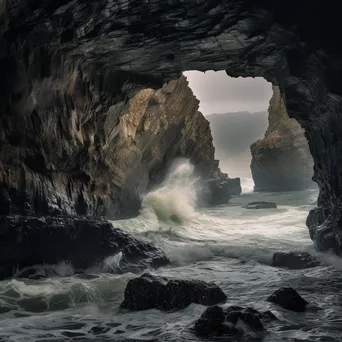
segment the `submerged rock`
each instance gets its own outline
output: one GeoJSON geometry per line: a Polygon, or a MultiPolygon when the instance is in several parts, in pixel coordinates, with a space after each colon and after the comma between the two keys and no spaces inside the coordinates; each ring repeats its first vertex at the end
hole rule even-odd
{"type": "Polygon", "coordinates": [[[309,254],[305,252],[287,252],[289,253],[281,252],[276,252],[273,256],[272,262],[272,266],[281,267],[286,267],[290,269],[302,269],[315,267],[319,265],[320,265],[320,263],[316,258],[309,254]]]}
{"type": "Polygon", "coordinates": [[[282,287],[274,292],[271,296],[267,298],[267,301],[274,303],[279,305],[285,309],[297,312],[304,312],[306,309],[307,304],[308,306],[308,302],[300,296],[296,290],[290,287],[282,287]]]}
{"type": "Polygon", "coordinates": [[[120,229],[114,228],[110,222],[98,219],[67,217],[62,218],[46,217],[0,216],[0,279],[12,276],[18,270],[36,265],[48,264],[53,265],[60,263],[61,261],[68,262],[78,271],[82,271],[99,263],[103,263],[104,259],[120,253],[119,263],[120,271],[135,271],[150,267],[154,268],[168,264],[169,260],[164,252],[151,243],[134,237],[120,229]]]}
{"type": "Polygon", "coordinates": [[[260,201],[256,201],[258,202],[253,202],[246,204],[248,205],[243,206],[243,208],[248,209],[262,209],[277,208],[277,207],[276,203],[272,202],[260,201]]]}
{"type": "Polygon", "coordinates": [[[254,309],[249,307],[245,308],[238,306],[232,306],[225,309],[216,305],[210,307],[204,311],[200,318],[195,322],[194,329],[195,333],[199,336],[213,336],[234,335],[244,333],[246,329],[256,332],[260,332],[264,330],[263,324],[275,319],[277,318],[270,312],[261,313],[254,309]]]}
{"type": "Polygon", "coordinates": [[[230,199],[234,196],[240,195],[242,190],[241,185],[240,178],[229,178],[226,174],[219,172],[216,178],[210,179],[205,179],[201,188],[197,192],[198,199],[199,205],[215,205],[228,204],[230,199]]]}
{"type": "Polygon", "coordinates": [[[213,283],[208,283],[197,280],[169,280],[163,277],[160,277],[145,273],[141,277],[135,278],[129,281],[126,287],[124,300],[119,307],[135,311],[151,309],[158,309],[167,311],[185,308],[192,303],[207,305],[212,305],[226,301],[226,297],[220,287],[213,283]]]}

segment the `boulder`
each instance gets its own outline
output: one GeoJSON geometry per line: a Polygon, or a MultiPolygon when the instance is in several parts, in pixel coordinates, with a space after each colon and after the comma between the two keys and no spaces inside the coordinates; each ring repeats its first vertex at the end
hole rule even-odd
{"type": "Polygon", "coordinates": [[[227,297],[220,288],[220,287],[213,283],[208,283],[197,280],[169,280],[163,277],[160,277],[145,273],[140,277],[130,280],[127,285],[125,291],[124,300],[119,307],[135,311],[151,309],[157,309],[167,311],[179,309],[183,309],[193,303],[209,306],[220,303],[225,301],[227,297]]]}
{"type": "Polygon", "coordinates": [[[0,216],[0,279],[11,277],[18,270],[44,264],[57,264],[62,261],[70,263],[78,273],[104,261],[107,257],[120,254],[120,271],[136,271],[150,267],[154,268],[166,265],[170,262],[164,252],[151,243],[134,237],[120,229],[114,228],[110,222],[99,219],[72,217],[46,217],[0,216]]]}
{"type": "Polygon", "coordinates": [[[305,252],[287,252],[289,253],[281,252],[276,252],[273,256],[272,262],[272,266],[281,267],[285,267],[291,269],[303,269],[315,267],[319,265],[320,265],[320,263],[316,258],[309,254],[305,252]]]}
{"type": "Polygon", "coordinates": [[[258,202],[253,202],[246,204],[248,205],[243,206],[243,208],[248,209],[262,209],[277,208],[277,207],[276,203],[272,202],[260,201],[256,201],[258,202]]]}
{"type": "Polygon", "coordinates": [[[267,298],[267,301],[277,304],[283,308],[289,310],[297,312],[304,312],[306,309],[307,304],[308,306],[308,302],[300,296],[296,290],[290,287],[282,287],[274,292],[271,296],[267,298]]]}
{"type": "Polygon", "coordinates": [[[242,334],[246,328],[254,332],[260,332],[264,330],[264,324],[277,318],[269,311],[262,313],[250,307],[245,308],[238,306],[231,306],[225,309],[219,306],[215,305],[205,310],[199,319],[195,322],[194,331],[196,335],[204,337],[213,336],[218,337],[218,336],[242,334]]]}

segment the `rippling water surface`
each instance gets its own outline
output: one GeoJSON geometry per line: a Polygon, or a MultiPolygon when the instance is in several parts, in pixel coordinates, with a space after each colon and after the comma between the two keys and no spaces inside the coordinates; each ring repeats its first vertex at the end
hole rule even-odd
{"type": "MultiPolygon", "coordinates": [[[[175,185],[180,180],[173,179],[161,188],[146,196],[144,200],[144,209],[138,218],[113,223],[137,236],[153,241],[165,251],[172,261],[172,265],[152,272],[167,277],[200,279],[217,283],[228,296],[227,305],[237,304],[263,310],[271,310],[280,320],[270,325],[262,335],[248,335],[226,341],[342,341],[342,261],[332,255],[315,253],[304,220],[317,199],[317,190],[273,194],[261,193],[257,194],[247,193],[233,199],[229,205],[195,211],[192,205],[193,195],[189,189],[188,179],[181,192],[175,185]],[[288,251],[295,250],[312,252],[323,262],[322,266],[306,270],[289,270],[270,267],[273,251],[288,251]],[[273,305],[265,300],[272,292],[282,286],[292,286],[311,303],[307,313],[293,313],[273,305]],[[268,200],[277,202],[279,209],[247,210],[240,207],[244,204],[256,200],[268,200]]],[[[119,307],[127,281],[136,275],[130,274],[91,273],[84,275],[74,275],[72,265],[61,264],[53,267],[58,276],[40,280],[11,280],[0,282],[0,341],[198,341],[191,331],[193,323],[205,309],[202,305],[193,305],[177,312],[165,313],[155,310],[134,313],[120,312],[119,307]]],[[[121,260],[117,255],[107,261],[112,263],[110,268],[114,269],[121,260]]]]}

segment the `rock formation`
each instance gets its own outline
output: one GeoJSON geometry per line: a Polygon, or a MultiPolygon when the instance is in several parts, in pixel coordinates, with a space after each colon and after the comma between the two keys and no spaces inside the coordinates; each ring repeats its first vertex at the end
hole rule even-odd
{"type": "Polygon", "coordinates": [[[289,269],[304,269],[316,267],[321,264],[315,257],[311,255],[306,252],[277,252],[273,254],[272,261],[272,266],[279,267],[285,267],[289,269]]]}
{"type": "MultiPolygon", "coordinates": [[[[289,116],[297,119],[305,133],[314,162],[314,180],[319,186],[318,208],[311,212],[307,221],[312,238],[319,249],[324,250],[333,247],[336,253],[342,253],[342,157],[342,128],[341,119],[342,97],[342,46],[340,39],[338,2],[266,0],[188,1],[136,0],[126,1],[48,0],[42,1],[8,0],[0,2],[0,145],[16,146],[1,157],[3,166],[10,158],[15,168],[1,167],[1,183],[23,181],[36,184],[35,207],[39,210],[42,190],[58,194],[60,189],[44,183],[41,175],[58,172],[62,185],[71,176],[65,186],[75,194],[89,178],[85,169],[96,170],[98,164],[104,163],[105,145],[118,134],[114,125],[124,113],[129,100],[140,90],[146,88],[159,88],[170,79],[178,79],[185,70],[225,70],[231,76],[262,77],[280,88],[289,116]],[[56,136],[55,143],[49,145],[49,156],[39,154],[46,136],[56,136]],[[57,170],[50,165],[52,153],[59,161],[57,170]],[[69,132],[67,140],[59,136],[61,129],[69,132]],[[74,150],[70,159],[70,145],[87,147],[74,150]],[[19,168],[24,157],[30,169],[19,168]],[[87,148],[97,151],[93,159],[88,155],[87,148]],[[38,124],[40,131],[33,128],[38,124]],[[28,152],[34,148],[37,153],[28,152]],[[51,166],[51,173],[45,170],[51,166]]],[[[101,198],[106,199],[110,192],[103,174],[97,174],[95,182],[90,185],[99,200],[86,210],[102,212],[101,198]]],[[[85,203],[92,203],[91,199],[77,196],[77,213],[85,213],[85,203]]],[[[1,206],[5,208],[9,194],[2,188],[1,206]]]]}
{"type": "Polygon", "coordinates": [[[194,328],[195,334],[201,337],[222,337],[231,338],[236,335],[240,335],[244,334],[244,330],[251,331],[257,333],[264,330],[264,325],[278,318],[270,311],[262,312],[258,312],[256,309],[249,307],[244,308],[239,306],[231,306],[227,308],[223,308],[219,306],[215,305],[205,310],[197,321],[195,321],[194,328]]]}
{"type": "Polygon", "coordinates": [[[195,303],[207,306],[225,302],[227,297],[219,286],[215,284],[197,280],[189,280],[177,279],[169,280],[163,277],[159,277],[146,273],[140,277],[131,279],[126,286],[124,300],[119,307],[135,311],[152,309],[156,309],[168,311],[187,308],[190,304],[195,303]]]}
{"type": "Polygon", "coordinates": [[[287,113],[285,105],[278,87],[273,86],[273,95],[270,101],[269,110],[269,125],[263,139],[257,141],[251,145],[252,160],[251,165],[252,176],[255,184],[255,191],[295,191],[314,187],[315,185],[312,180],[313,172],[313,160],[310,153],[308,144],[303,130],[295,119],[289,117],[287,113]]]}
{"type": "Polygon", "coordinates": [[[308,304],[309,304],[305,299],[300,296],[296,290],[290,287],[282,287],[275,291],[272,295],[267,298],[267,301],[277,304],[285,309],[297,312],[303,312],[305,311],[308,304]]]}
{"type": "MultiPolygon", "coordinates": [[[[114,218],[136,214],[139,209],[141,196],[149,187],[162,179],[167,163],[176,157],[189,157],[203,177],[207,178],[222,179],[214,153],[209,124],[198,110],[199,101],[195,98],[184,76],[168,83],[158,90],[143,89],[118,109],[115,96],[103,89],[94,89],[87,79],[87,75],[70,64],[67,70],[64,60],[63,79],[51,77],[41,80],[40,84],[34,84],[30,94],[31,102],[22,106],[18,105],[18,113],[12,117],[2,115],[1,135],[3,143],[0,147],[0,173],[4,204],[3,210],[27,214],[65,214],[98,215],[114,218]],[[21,117],[21,125],[15,124],[21,117]]],[[[227,203],[229,186],[225,186],[227,197],[221,196],[227,203]]],[[[54,65],[53,61],[49,66],[53,71],[54,65]]]]}
{"type": "Polygon", "coordinates": [[[46,265],[55,265],[61,262],[67,262],[78,272],[83,272],[94,266],[101,270],[103,266],[107,266],[105,261],[106,257],[119,255],[117,265],[119,269],[115,269],[116,265],[105,267],[104,271],[117,273],[135,271],[140,271],[149,267],[154,268],[167,265],[170,261],[160,249],[149,242],[140,240],[117,228],[113,228],[111,223],[104,220],[85,218],[28,217],[18,216],[0,216],[0,280],[12,276],[28,278],[35,275],[40,276],[39,269],[46,265]]]}

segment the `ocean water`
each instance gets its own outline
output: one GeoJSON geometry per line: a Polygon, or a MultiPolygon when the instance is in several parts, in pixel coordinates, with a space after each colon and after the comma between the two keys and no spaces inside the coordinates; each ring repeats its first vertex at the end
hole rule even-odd
{"type": "MultiPolygon", "coordinates": [[[[228,296],[227,305],[251,306],[261,310],[271,310],[280,320],[267,326],[264,333],[255,335],[247,331],[244,336],[218,341],[323,341],[342,341],[342,260],[330,254],[322,254],[315,252],[305,224],[308,211],[314,207],[317,196],[317,190],[281,193],[253,193],[251,180],[243,180],[244,193],[239,197],[232,199],[229,205],[208,208],[196,209],[196,180],[193,175],[193,169],[189,163],[182,163],[173,169],[162,186],[146,195],[143,200],[143,208],[138,218],[112,223],[137,236],[155,242],[173,260],[170,266],[153,271],[151,273],[173,278],[197,279],[216,282],[228,296]],[[322,266],[304,270],[288,270],[270,266],[272,256],[275,251],[309,251],[322,261],[322,266]],[[292,286],[311,303],[306,313],[296,313],[284,310],[266,301],[267,297],[280,286],[292,286]],[[242,205],[255,200],[275,201],[279,209],[253,210],[242,209],[242,205]]],[[[196,338],[191,330],[194,321],[206,310],[204,306],[194,304],[185,309],[170,313],[165,313],[155,310],[140,312],[124,312],[119,309],[127,282],[136,274],[115,274],[115,269],[120,263],[120,254],[107,257],[104,268],[90,271],[85,275],[74,274],[72,266],[67,263],[46,267],[52,269],[57,276],[39,280],[15,279],[0,282],[0,341],[210,341],[196,338]]]]}

